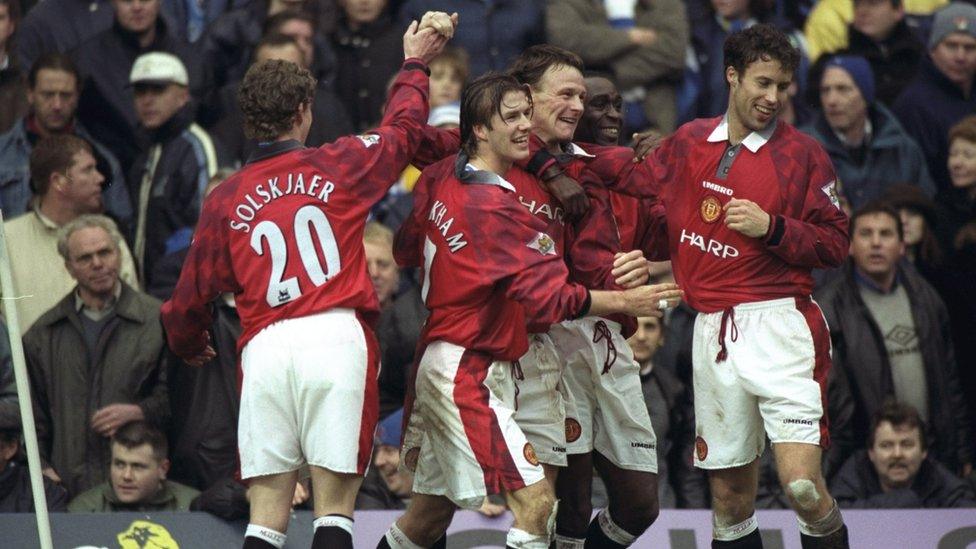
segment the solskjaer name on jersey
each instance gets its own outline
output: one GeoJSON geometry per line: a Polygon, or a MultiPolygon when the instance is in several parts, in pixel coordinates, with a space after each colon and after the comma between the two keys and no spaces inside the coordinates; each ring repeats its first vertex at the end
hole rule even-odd
{"type": "Polygon", "coordinates": [[[259,184],[255,186],[253,191],[244,195],[244,200],[234,208],[235,217],[230,222],[230,229],[248,232],[252,231],[250,223],[264,206],[279,198],[290,195],[305,195],[314,197],[324,203],[328,203],[330,194],[335,190],[335,184],[323,178],[320,174],[314,172],[308,175],[298,172],[285,175],[268,178],[266,184],[259,184]]]}
{"type": "Polygon", "coordinates": [[[454,253],[466,246],[468,242],[464,240],[464,236],[463,232],[458,232],[450,236],[447,235],[454,222],[454,217],[448,217],[448,211],[446,205],[439,201],[435,201],[431,208],[428,216],[428,220],[445,238],[450,252],[454,253]]]}

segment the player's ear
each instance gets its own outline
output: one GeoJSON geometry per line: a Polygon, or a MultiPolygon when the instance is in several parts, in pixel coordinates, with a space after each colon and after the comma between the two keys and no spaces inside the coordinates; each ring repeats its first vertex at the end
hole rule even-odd
{"type": "Polygon", "coordinates": [[[487,141],[487,137],[489,129],[486,125],[475,125],[472,127],[472,131],[477,139],[480,141],[487,141]]]}
{"type": "Polygon", "coordinates": [[[738,71],[731,65],[726,67],[725,72],[726,81],[730,88],[734,87],[737,84],[739,77],[738,71]]]}

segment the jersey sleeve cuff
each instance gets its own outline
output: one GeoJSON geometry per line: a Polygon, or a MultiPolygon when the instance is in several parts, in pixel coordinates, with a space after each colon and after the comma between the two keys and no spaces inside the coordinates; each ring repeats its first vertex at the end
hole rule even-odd
{"type": "Polygon", "coordinates": [[[765,242],[767,246],[774,247],[779,245],[785,232],[785,218],[780,215],[776,215],[772,220],[765,242]]]}
{"type": "Polygon", "coordinates": [[[430,76],[430,70],[428,64],[421,59],[416,57],[412,57],[404,60],[401,69],[405,71],[408,70],[419,70],[430,76]]]}
{"type": "Polygon", "coordinates": [[[539,148],[531,157],[526,166],[526,171],[534,175],[543,181],[547,180],[544,176],[546,171],[550,168],[556,165],[557,160],[553,155],[543,148],[539,148]]]}
{"type": "Polygon", "coordinates": [[[592,304],[592,299],[591,294],[589,289],[585,289],[586,294],[585,299],[577,315],[572,318],[571,320],[582,318],[588,315],[590,309],[592,304]]]}

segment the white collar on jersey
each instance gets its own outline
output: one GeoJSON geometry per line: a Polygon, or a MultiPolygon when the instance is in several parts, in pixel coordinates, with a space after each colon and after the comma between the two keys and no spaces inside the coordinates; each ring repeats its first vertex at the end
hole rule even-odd
{"type": "Polygon", "coordinates": [[[589,153],[574,142],[570,142],[563,146],[565,152],[575,157],[580,157],[595,158],[595,155],[589,153]]]}
{"type": "Polygon", "coordinates": [[[512,192],[516,192],[515,187],[509,182],[499,175],[489,171],[481,170],[470,163],[466,163],[464,170],[472,176],[472,181],[479,183],[495,185],[506,189],[512,192]]]}
{"type": "MultiPolygon", "coordinates": [[[[753,153],[755,153],[764,145],[768,142],[776,128],[776,119],[773,119],[766,128],[759,132],[754,131],[745,137],[741,143],[743,145],[753,153]]],[[[720,142],[728,140],[728,123],[727,116],[723,116],[722,120],[707,138],[707,142],[720,142]]]]}

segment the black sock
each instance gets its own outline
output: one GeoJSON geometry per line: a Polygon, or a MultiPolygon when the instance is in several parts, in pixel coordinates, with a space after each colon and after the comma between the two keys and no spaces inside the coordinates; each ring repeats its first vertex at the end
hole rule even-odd
{"type": "Polygon", "coordinates": [[[758,528],[747,535],[741,538],[735,540],[729,541],[712,540],[712,549],[762,549],[763,545],[759,529],[758,528]]]}
{"type": "Polygon", "coordinates": [[[379,542],[376,547],[376,549],[392,549],[387,540],[385,535],[384,535],[379,542]]]}
{"type": "Polygon", "coordinates": [[[599,523],[599,514],[592,519],[589,525],[585,539],[584,546],[585,549],[615,549],[628,547],[612,540],[604,533],[599,523]]]}
{"type": "Polygon", "coordinates": [[[277,549],[274,545],[262,539],[256,537],[250,536],[245,536],[243,545],[241,549],[277,549]]]}
{"type": "Polygon", "coordinates": [[[806,535],[801,533],[801,547],[804,549],[849,549],[848,531],[845,524],[840,529],[824,537],[817,537],[806,535]]]}
{"type": "Polygon", "coordinates": [[[443,535],[430,546],[430,549],[446,549],[447,545],[446,544],[446,533],[443,535]]]}
{"type": "Polygon", "coordinates": [[[353,549],[352,537],[350,533],[343,529],[337,526],[321,526],[316,528],[311,547],[314,549],[353,549]]]}

